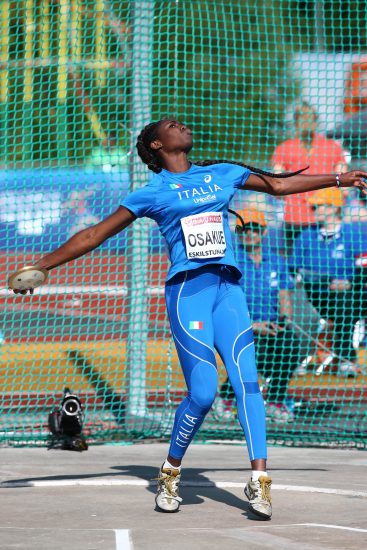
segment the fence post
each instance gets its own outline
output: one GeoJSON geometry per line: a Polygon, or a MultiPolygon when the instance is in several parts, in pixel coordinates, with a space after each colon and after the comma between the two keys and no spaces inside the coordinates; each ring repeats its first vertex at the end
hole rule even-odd
{"type": "MultiPolygon", "coordinates": [[[[146,402],[146,362],[148,338],[148,317],[147,272],[148,244],[147,220],[138,219],[134,223],[130,233],[130,252],[128,256],[128,267],[129,311],[127,353],[127,378],[126,382],[127,398],[127,424],[130,428],[138,430],[146,427],[143,422],[147,415],[146,402]]],[[[129,173],[130,177],[130,192],[145,185],[149,178],[148,170],[138,157],[135,146],[137,137],[143,126],[150,121],[151,105],[151,77],[152,49],[151,42],[153,23],[154,0],[138,0],[132,3],[133,10],[131,21],[132,49],[131,53],[132,71],[131,96],[131,149],[129,173]]]]}

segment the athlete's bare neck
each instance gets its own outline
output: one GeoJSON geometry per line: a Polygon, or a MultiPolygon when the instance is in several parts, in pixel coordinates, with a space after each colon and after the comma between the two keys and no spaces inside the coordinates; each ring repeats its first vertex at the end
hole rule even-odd
{"type": "Polygon", "coordinates": [[[174,173],[178,173],[187,171],[190,167],[191,164],[188,159],[186,153],[183,152],[173,153],[172,152],[168,154],[161,150],[160,152],[161,162],[162,167],[167,170],[174,173]]]}

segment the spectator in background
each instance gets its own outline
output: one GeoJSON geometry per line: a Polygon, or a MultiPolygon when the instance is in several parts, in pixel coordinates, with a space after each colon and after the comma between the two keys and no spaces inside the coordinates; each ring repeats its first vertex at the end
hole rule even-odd
{"type": "Polygon", "coordinates": [[[344,376],[357,376],[358,372],[356,351],[353,346],[353,335],[357,321],[365,316],[365,289],[364,274],[367,252],[366,230],[364,224],[344,223],[342,217],[342,208],[344,201],[344,196],[341,190],[336,188],[329,188],[315,192],[308,200],[314,212],[317,225],[304,230],[295,241],[293,254],[288,263],[301,274],[308,299],[322,317],[333,322],[333,335],[332,352],[337,360],[337,374],[344,376]]]}
{"type": "Polygon", "coordinates": [[[343,217],[344,223],[367,223],[367,206],[366,197],[357,189],[352,188],[348,192],[345,203],[343,209],[343,217]]]}
{"type": "MultiPolygon", "coordinates": [[[[328,139],[317,133],[318,115],[314,108],[306,102],[302,102],[295,110],[294,117],[296,134],[294,138],[288,139],[276,147],[272,159],[275,172],[286,172],[309,166],[305,174],[330,173],[341,173],[347,171],[347,163],[341,145],[332,139],[328,139]]],[[[302,229],[317,222],[308,200],[313,192],[294,195],[289,195],[284,198],[284,236],[286,248],[285,252],[288,256],[292,249],[294,239],[298,236],[302,229]]]]}
{"type": "MultiPolygon", "coordinates": [[[[263,239],[266,233],[266,221],[263,212],[255,209],[247,209],[236,213],[236,234],[238,238],[237,255],[237,261],[243,273],[244,287],[255,338],[255,349],[258,368],[262,375],[269,380],[266,393],[266,415],[269,420],[278,423],[293,422],[293,412],[288,406],[288,386],[293,373],[301,362],[299,339],[286,320],[292,318],[292,303],[290,294],[293,288],[293,281],[288,271],[284,258],[263,246],[263,239]]],[[[234,399],[234,393],[227,378],[220,388],[220,396],[224,402],[234,399]]],[[[219,408],[223,402],[217,400],[219,408]]]]}

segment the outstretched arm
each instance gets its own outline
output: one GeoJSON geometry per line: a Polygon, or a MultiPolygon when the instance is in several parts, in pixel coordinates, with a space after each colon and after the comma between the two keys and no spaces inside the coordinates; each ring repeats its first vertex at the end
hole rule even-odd
{"type": "MultiPolygon", "coordinates": [[[[317,190],[329,187],[334,187],[337,183],[335,174],[321,175],[300,174],[286,178],[280,178],[251,173],[244,186],[244,189],[267,193],[276,196],[280,196],[317,190]]],[[[356,187],[362,189],[367,195],[367,172],[356,170],[339,174],[340,187],[356,187]]]]}
{"type": "Polygon", "coordinates": [[[115,235],[132,223],[137,218],[127,208],[120,206],[115,212],[94,226],[89,227],[77,233],[57,249],[41,258],[36,262],[35,266],[42,267],[49,270],[70,261],[82,256],[96,248],[107,239],[115,235]]]}

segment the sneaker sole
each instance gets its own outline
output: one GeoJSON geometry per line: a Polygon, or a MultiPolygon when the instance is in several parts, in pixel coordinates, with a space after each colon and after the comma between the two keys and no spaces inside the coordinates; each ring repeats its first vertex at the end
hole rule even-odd
{"type": "Polygon", "coordinates": [[[260,517],[265,520],[270,520],[272,516],[264,513],[259,512],[259,511],[254,509],[251,505],[250,503],[249,505],[250,509],[252,513],[258,517],[260,517]]]}
{"type": "Polygon", "coordinates": [[[166,510],[162,508],[161,508],[156,504],[155,510],[162,513],[176,513],[180,510],[179,509],[178,507],[176,510],[166,510]]]}
{"type": "Polygon", "coordinates": [[[156,507],[155,505],[155,510],[164,513],[177,513],[179,511],[180,505],[179,505],[177,509],[171,510],[167,510],[160,507],[156,501],[155,500],[156,507]]]}

